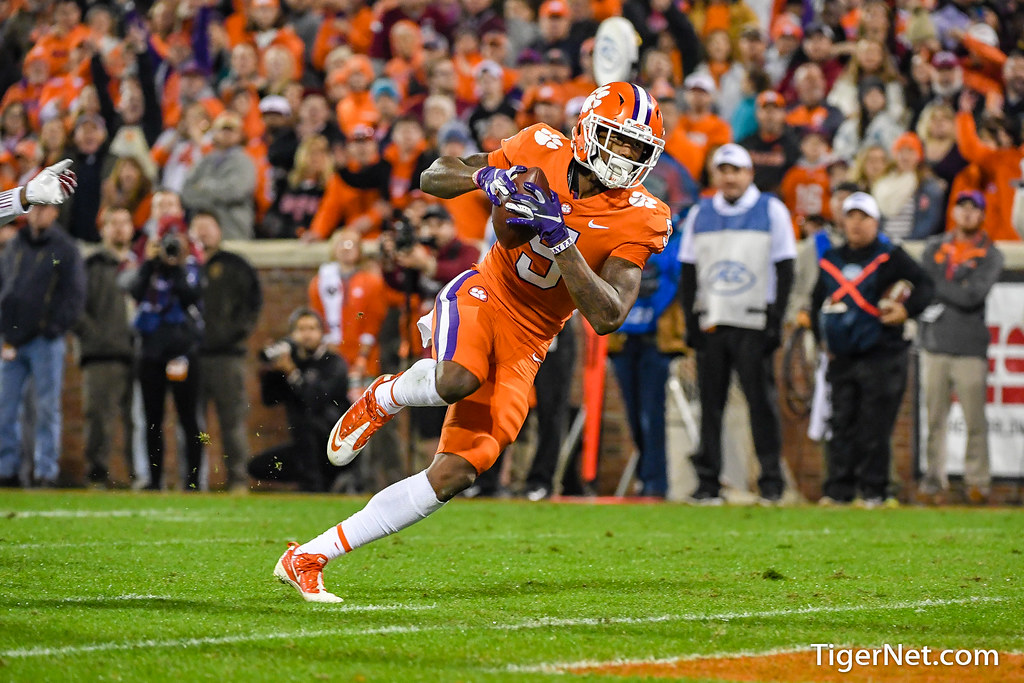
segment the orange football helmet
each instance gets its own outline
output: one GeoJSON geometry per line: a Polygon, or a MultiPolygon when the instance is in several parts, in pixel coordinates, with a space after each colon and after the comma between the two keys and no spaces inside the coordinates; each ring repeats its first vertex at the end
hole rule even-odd
{"type": "Polygon", "coordinates": [[[593,171],[604,185],[610,188],[628,188],[640,185],[657,162],[664,148],[664,122],[657,102],[643,87],[622,81],[600,86],[591,93],[583,105],[578,121],[572,131],[572,148],[577,161],[593,171]],[[643,144],[643,152],[638,160],[633,160],[611,150],[610,140],[613,133],[643,144]]]}

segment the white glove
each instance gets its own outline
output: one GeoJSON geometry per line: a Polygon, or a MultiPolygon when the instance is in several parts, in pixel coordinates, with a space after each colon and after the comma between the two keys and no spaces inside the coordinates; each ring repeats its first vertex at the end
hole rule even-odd
{"type": "Polygon", "coordinates": [[[73,194],[77,186],[77,179],[75,173],[69,169],[73,162],[69,159],[64,159],[40,172],[25,185],[26,197],[29,204],[37,204],[60,205],[73,194]]]}

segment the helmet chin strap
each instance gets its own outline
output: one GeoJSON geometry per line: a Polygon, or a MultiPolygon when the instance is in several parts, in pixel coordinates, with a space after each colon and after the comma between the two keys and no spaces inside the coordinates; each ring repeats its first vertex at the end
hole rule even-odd
{"type": "Polygon", "coordinates": [[[620,188],[625,187],[633,170],[630,163],[620,159],[614,158],[606,162],[598,152],[592,157],[590,165],[592,169],[601,181],[608,186],[614,188],[620,188]]]}

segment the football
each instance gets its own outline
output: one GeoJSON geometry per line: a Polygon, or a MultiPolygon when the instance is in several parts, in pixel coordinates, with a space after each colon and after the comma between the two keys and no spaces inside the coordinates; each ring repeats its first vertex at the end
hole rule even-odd
{"type": "MultiPolygon", "coordinates": [[[[514,249],[527,243],[537,235],[530,227],[509,226],[506,219],[515,216],[503,205],[492,207],[492,222],[498,243],[506,249],[514,249]]],[[[516,176],[514,181],[519,192],[523,192],[525,182],[531,182],[542,188],[546,193],[549,189],[549,184],[542,170],[538,167],[532,167],[516,176]]]]}
{"type": "Polygon", "coordinates": [[[879,303],[880,307],[887,303],[905,303],[910,296],[913,288],[911,283],[906,280],[899,280],[891,285],[884,291],[879,303]]]}

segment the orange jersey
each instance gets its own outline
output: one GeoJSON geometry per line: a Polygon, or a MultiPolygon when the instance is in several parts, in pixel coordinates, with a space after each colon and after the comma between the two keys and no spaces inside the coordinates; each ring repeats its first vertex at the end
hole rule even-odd
{"type": "Polygon", "coordinates": [[[308,288],[309,303],[329,325],[329,338],[351,369],[359,359],[360,346],[373,348],[367,360],[367,371],[372,377],[379,373],[379,347],[377,339],[388,308],[386,286],[382,277],[376,270],[359,270],[350,276],[341,278],[340,309],[328,315],[321,291],[321,275],[314,276],[308,288]],[[333,326],[336,321],[337,329],[333,326]]]}
{"type": "MultiPolygon", "coordinates": [[[[503,141],[500,148],[488,154],[488,164],[507,169],[516,164],[541,167],[551,188],[560,197],[565,225],[578,236],[576,245],[591,269],[600,274],[609,257],[622,258],[642,268],[650,255],[661,251],[667,243],[671,230],[670,211],[664,203],[650,195],[643,186],[626,189],[612,189],[585,199],[574,199],[568,187],[567,172],[573,155],[568,138],[545,124],[536,124],[503,141]]],[[[536,238],[527,244],[509,251],[495,243],[478,268],[490,293],[503,305],[511,319],[520,327],[544,339],[553,338],[576,308],[550,251],[536,238]]]]}
{"type": "Polygon", "coordinates": [[[807,216],[821,215],[827,219],[831,218],[829,205],[831,193],[828,171],[824,165],[813,167],[800,163],[785,173],[779,189],[779,196],[792,214],[797,241],[801,238],[801,227],[807,216]]]}

